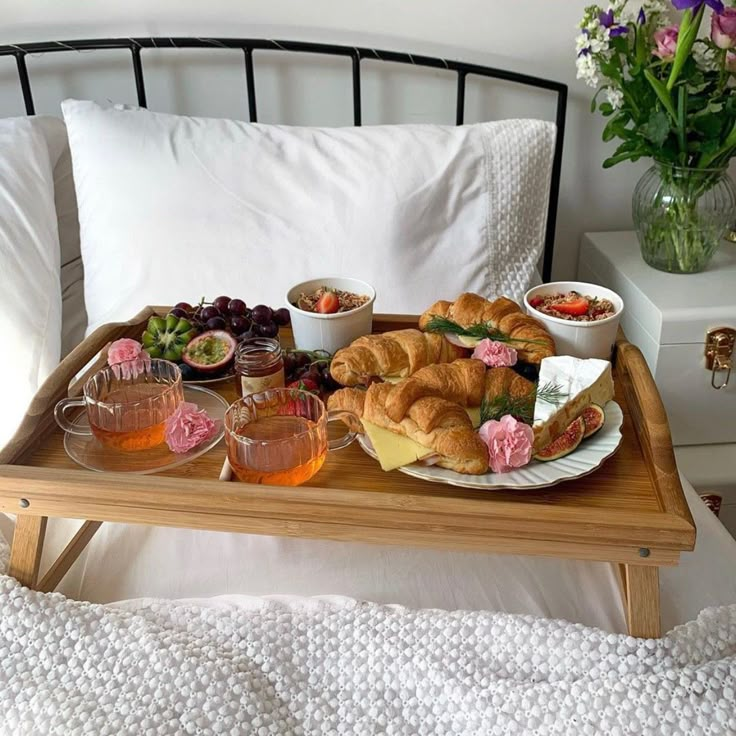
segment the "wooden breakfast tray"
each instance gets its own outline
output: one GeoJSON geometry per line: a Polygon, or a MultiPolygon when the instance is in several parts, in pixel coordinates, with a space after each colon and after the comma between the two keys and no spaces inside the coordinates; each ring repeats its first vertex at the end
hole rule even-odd
{"type": "MultiPolygon", "coordinates": [[[[9,572],[27,587],[52,591],[104,521],[478,551],[608,561],[619,567],[629,632],[636,636],[660,636],[658,566],[678,564],[680,552],[694,548],[695,529],[678,477],[666,415],[652,377],[640,351],[619,334],[614,373],[616,400],[624,411],[623,440],[618,452],[593,474],[541,490],[480,491],[430,483],[396,472],[386,473],[355,444],[330,454],[323,468],[306,487],[275,487],[218,481],[225,456],[224,443],[188,464],[154,475],[92,472],[78,467],[65,453],[62,433],[52,416],[56,402],[67,395],[81,393],[82,377],[69,388],[70,381],[113,340],[123,337],[139,338],[148,317],[168,310],[148,307],[128,323],[101,326],[61,363],[41,388],[15,437],[0,454],[0,511],[18,514],[9,572]],[[47,517],[80,518],[86,522],[44,576],[38,574],[47,517]]],[[[375,332],[416,326],[416,318],[381,314],[374,319],[375,332]]],[[[236,399],[234,383],[213,386],[228,400],[236,399]]],[[[83,375],[88,376],[105,362],[104,352],[83,375]]]]}

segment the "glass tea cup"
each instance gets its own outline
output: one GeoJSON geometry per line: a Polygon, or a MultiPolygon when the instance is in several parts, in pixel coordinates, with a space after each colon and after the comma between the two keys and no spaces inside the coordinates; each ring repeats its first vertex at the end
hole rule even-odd
{"type": "Polygon", "coordinates": [[[181,373],[177,365],[165,360],[151,360],[150,363],[127,370],[124,363],[102,369],[89,378],[84,385],[82,397],[61,399],[55,407],[55,420],[64,431],[79,435],[94,435],[101,444],[111,449],[123,451],[140,451],[156,447],[165,440],[165,423],[184,399],[181,373]],[[70,420],[66,414],[67,410],[76,407],[85,407],[89,426],[80,425],[70,420]]]}
{"type": "Polygon", "coordinates": [[[360,419],[349,411],[328,411],[320,398],[309,392],[296,389],[275,388],[246,396],[234,402],[226,412],[224,422],[228,458],[234,474],[240,481],[268,485],[298,486],[312,478],[324,464],[328,451],[346,447],[355,439],[356,433],[351,430],[335,441],[327,438],[327,423],[341,419],[349,426],[358,426],[360,419]]]}

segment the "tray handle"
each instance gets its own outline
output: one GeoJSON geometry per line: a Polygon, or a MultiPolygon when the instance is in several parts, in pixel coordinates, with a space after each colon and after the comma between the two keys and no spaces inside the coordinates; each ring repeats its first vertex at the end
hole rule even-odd
{"type": "Polygon", "coordinates": [[[639,440],[662,510],[679,516],[694,529],[694,525],[690,511],[684,497],[676,462],[668,420],[665,408],[653,377],[640,349],[627,341],[620,330],[616,345],[616,360],[617,382],[624,392],[633,426],[639,440]]]}

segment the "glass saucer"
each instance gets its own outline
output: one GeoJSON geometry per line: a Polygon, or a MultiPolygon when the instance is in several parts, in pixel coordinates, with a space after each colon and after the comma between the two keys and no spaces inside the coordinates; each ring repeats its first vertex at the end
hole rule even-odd
{"type": "MultiPolygon", "coordinates": [[[[201,409],[205,409],[211,418],[217,422],[217,432],[210,440],[183,454],[172,453],[165,443],[148,450],[133,452],[118,451],[105,447],[92,435],[76,435],[65,432],[64,443],[65,449],[70,458],[80,465],[90,470],[108,472],[125,472],[141,474],[149,474],[176,467],[203,455],[220,442],[224,435],[224,415],[229,403],[214,391],[200,386],[184,385],[184,400],[198,405],[201,409]]],[[[73,423],[80,427],[89,427],[86,413],[82,411],[73,423]]]]}

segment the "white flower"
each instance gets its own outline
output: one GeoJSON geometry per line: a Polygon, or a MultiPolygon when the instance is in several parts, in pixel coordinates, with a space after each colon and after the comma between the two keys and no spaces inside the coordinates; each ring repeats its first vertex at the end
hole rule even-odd
{"type": "Polygon", "coordinates": [[[590,54],[578,56],[576,64],[577,66],[577,78],[585,80],[586,84],[591,87],[598,87],[600,83],[600,71],[597,63],[594,57],[590,54]]]}
{"type": "Polygon", "coordinates": [[[692,51],[692,55],[698,67],[704,71],[717,71],[719,66],[715,50],[702,43],[695,43],[692,51]]]}
{"type": "Polygon", "coordinates": [[[605,92],[607,100],[610,103],[614,110],[618,110],[622,107],[624,100],[624,96],[622,91],[618,89],[611,87],[606,87],[605,92]]]}

